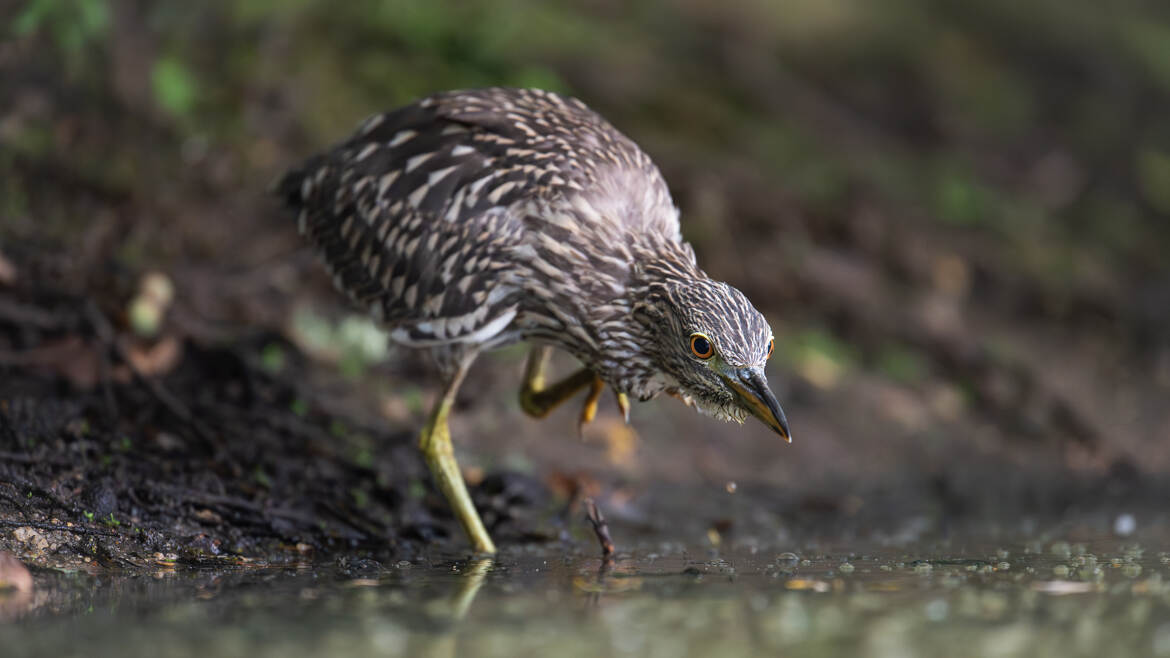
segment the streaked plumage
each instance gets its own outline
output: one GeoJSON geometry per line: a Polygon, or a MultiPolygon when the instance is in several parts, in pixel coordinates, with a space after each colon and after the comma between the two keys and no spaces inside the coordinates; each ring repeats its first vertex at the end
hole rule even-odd
{"type": "Polygon", "coordinates": [[[339,289],[381,320],[399,344],[432,348],[444,359],[523,340],[566,349],[613,389],[646,400],[666,390],[710,413],[740,421],[749,413],[773,415],[764,422],[787,437],[785,420],[763,381],[763,367],[770,353],[772,333],[763,317],[736,288],[712,280],[697,267],[693,250],[681,237],[677,211],[656,165],[630,140],[578,100],[543,91],[496,88],[442,93],[365,121],[354,136],[288,174],[277,189],[299,216],[299,228],[318,248],[339,289]],[[695,332],[710,338],[716,356],[698,360],[686,345],[695,332]],[[763,406],[744,403],[745,390],[763,406]]]}

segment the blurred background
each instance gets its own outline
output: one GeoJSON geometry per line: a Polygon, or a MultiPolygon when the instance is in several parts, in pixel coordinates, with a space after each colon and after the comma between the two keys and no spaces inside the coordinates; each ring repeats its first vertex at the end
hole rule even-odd
{"type": "MultiPolygon", "coordinates": [[[[389,461],[415,458],[386,448],[420,426],[436,380],[423,359],[385,346],[370,323],[344,306],[266,187],[287,167],[345,137],[365,117],[439,90],[495,85],[534,86],[579,96],[642,146],[662,168],[704,269],[742,289],[767,316],[778,339],[769,374],[796,438],[786,446],[753,420],[741,428],[702,418],[668,398],[636,406],[628,429],[607,395],[599,419],[578,439],[575,404],[540,423],[521,414],[515,401],[524,351],[510,348],[479,361],[452,429],[468,478],[478,483],[500,471],[605,497],[615,514],[653,507],[741,504],[794,519],[822,515],[873,519],[910,510],[932,519],[1017,510],[1057,515],[1089,505],[1161,501],[1170,445],[1170,4],[1123,0],[1104,11],[1096,2],[915,0],[559,1],[274,1],[18,0],[0,11],[0,318],[5,328],[0,373],[39,395],[89,400],[74,414],[103,405],[103,362],[84,347],[103,323],[51,324],[63,307],[101,309],[136,377],[163,382],[168,395],[190,405],[219,383],[174,375],[204,350],[227,351],[260,372],[296,385],[297,398],[279,403],[306,418],[323,409],[347,459],[390,474],[389,461]],[[367,431],[337,429],[338,417],[367,431]]],[[[155,446],[160,431],[123,406],[112,435],[155,446]]]]}

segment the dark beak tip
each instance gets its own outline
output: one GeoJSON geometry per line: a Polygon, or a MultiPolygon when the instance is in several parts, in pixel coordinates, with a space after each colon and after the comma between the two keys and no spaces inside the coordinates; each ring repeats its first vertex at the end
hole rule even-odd
{"type": "Polygon", "coordinates": [[[769,388],[765,379],[757,373],[753,373],[747,377],[754,397],[766,407],[771,418],[766,420],[763,415],[758,414],[762,420],[788,443],[792,443],[792,438],[784,412],[769,388]]]}
{"type": "Polygon", "coordinates": [[[782,419],[778,428],[774,428],[774,431],[778,434],[788,443],[792,443],[792,436],[788,428],[786,421],[782,419]]]}

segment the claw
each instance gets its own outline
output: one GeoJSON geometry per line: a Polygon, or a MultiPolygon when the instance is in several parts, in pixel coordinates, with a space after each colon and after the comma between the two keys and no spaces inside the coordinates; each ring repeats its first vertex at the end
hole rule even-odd
{"type": "Polygon", "coordinates": [[[627,394],[614,391],[617,404],[623,416],[625,423],[629,425],[630,404],[627,394]]]}
{"type": "Polygon", "coordinates": [[[579,418],[578,429],[579,436],[583,436],[583,427],[595,418],[599,399],[605,387],[603,380],[595,376],[592,382],[582,410],[579,418]]]}

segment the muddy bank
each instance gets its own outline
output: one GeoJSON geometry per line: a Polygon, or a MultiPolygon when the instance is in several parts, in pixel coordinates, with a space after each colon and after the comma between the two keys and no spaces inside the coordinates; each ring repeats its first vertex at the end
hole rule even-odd
{"type": "MultiPolygon", "coordinates": [[[[92,300],[25,290],[0,292],[0,522],[0,545],[37,564],[65,567],[132,567],[177,560],[198,561],[230,555],[295,560],[320,552],[367,551],[382,555],[407,553],[457,535],[442,502],[433,491],[414,446],[415,427],[365,421],[330,411],[328,397],[310,384],[309,365],[298,349],[277,335],[259,333],[224,345],[205,345],[188,338],[140,339],[116,328],[92,300]],[[279,365],[270,356],[281,353],[279,365]]],[[[517,488],[518,475],[480,474],[474,493],[499,534],[537,537],[535,530],[510,528],[513,507],[555,502],[540,483],[517,488]]]]}
{"type": "MultiPolygon", "coordinates": [[[[463,551],[464,542],[414,448],[415,426],[361,414],[343,403],[361,383],[331,378],[280,335],[260,332],[214,346],[190,337],[139,339],[106,316],[93,300],[26,289],[0,291],[0,547],[39,567],[72,570],[153,570],[173,564],[282,563],[350,556],[385,563],[433,550],[463,551]]],[[[617,529],[618,548],[653,537],[675,542],[788,541],[941,537],[978,528],[1017,532],[1042,525],[1059,527],[1064,518],[1109,534],[1123,513],[1142,528],[1164,522],[1165,483],[1121,461],[1102,474],[1071,475],[1059,465],[1036,464],[986,487],[1002,464],[993,458],[971,458],[959,477],[907,471],[896,485],[878,478],[860,483],[801,481],[778,483],[747,481],[718,488],[688,481],[631,482],[617,471],[536,472],[467,468],[474,497],[494,535],[506,546],[550,546],[573,552],[597,550],[577,500],[583,492],[595,496],[617,529]]],[[[469,400],[460,410],[473,417],[486,413],[469,400]]]]}

